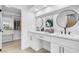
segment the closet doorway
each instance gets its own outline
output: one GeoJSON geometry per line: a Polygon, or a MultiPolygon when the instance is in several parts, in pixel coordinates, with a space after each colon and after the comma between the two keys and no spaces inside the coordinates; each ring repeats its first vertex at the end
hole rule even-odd
{"type": "Polygon", "coordinates": [[[11,7],[2,6],[3,13],[2,14],[2,30],[3,28],[2,37],[2,52],[16,52],[21,49],[21,10],[11,7]]]}

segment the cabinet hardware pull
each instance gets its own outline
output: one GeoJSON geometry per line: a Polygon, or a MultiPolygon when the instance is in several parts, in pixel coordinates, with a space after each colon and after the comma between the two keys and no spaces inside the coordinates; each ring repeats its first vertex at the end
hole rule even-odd
{"type": "Polygon", "coordinates": [[[40,38],[43,38],[43,36],[40,36],[40,38]]]}
{"type": "Polygon", "coordinates": [[[62,47],[62,51],[64,54],[64,47],[62,47]]]}
{"type": "Polygon", "coordinates": [[[61,47],[59,47],[59,53],[61,53],[61,47]]]}

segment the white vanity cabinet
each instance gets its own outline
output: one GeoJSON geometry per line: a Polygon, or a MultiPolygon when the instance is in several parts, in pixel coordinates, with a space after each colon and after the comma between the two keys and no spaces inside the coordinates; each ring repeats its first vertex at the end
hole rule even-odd
{"type": "Polygon", "coordinates": [[[52,37],[51,44],[51,52],[57,53],[55,52],[60,53],[79,53],[79,41],[77,41],[74,39],[72,39],[74,40],[65,38],[57,37],[52,37]]]}
{"type": "Polygon", "coordinates": [[[50,40],[51,40],[50,35],[48,35],[42,32],[29,32],[29,39],[30,39],[30,47],[33,48],[34,50],[36,50],[36,51],[42,48],[43,48],[49,51],[50,50],[49,45],[50,45],[50,40]],[[47,44],[46,43],[47,43],[47,44]],[[45,45],[46,44],[46,45],[45,45]]]}
{"type": "Polygon", "coordinates": [[[35,33],[30,33],[30,47],[36,51],[39,51],[37,50],[41,49],[41,45],[42,43],[40,39],[39,41],[38,35],[34,34],[35,33]]]}
{"type": "Polygon", "coordinates": [[[72,48],[68,47],[64,47],[64,53],[79,53],[79,50],[72,48]]]}
{"type": "Polygon", "coordinates": [[[62,53],[64,48],[63,47],[61,44],[56,42],[57,39],[60,39],[58,38],[56,38],[52,37],[51,42],[51,53],[62,53]],[[54,42],[54,40],[55,40],[55,41],[54,42]]]}
{"type": "Polygon", "coordinates": [[[51,53],[60,53],[60,45],[55,43],[52,43],[51,41],[51,53]]]}

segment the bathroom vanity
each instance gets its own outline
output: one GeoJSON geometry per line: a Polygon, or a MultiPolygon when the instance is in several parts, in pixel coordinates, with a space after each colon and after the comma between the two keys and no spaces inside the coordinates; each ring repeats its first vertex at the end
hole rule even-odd
{"type": "Polygon", "coordinates": [[[50,35],[52,36],[51,39],[52,37],[51,42],[51,52],[58,53],[79,53],[79,37],[76,35],[60,35],[62,34],[58,35],[57,34],[55,35],[50,35]]]}
{"type": "Polygon", "coordinates": [[[40,49],[44,47],[42,47],[43,45],[42,40],[45,41],[50,42],[50,52],[53,53],[79,53],[79,37],[76,35],[66,35],[58,34],[52,33],[54,34],[42,32],[35,31],[31,31],[29,32],[30,36],[30,41],[31,41],[30,43],[30,47],[34,49],[36,51],[40,50],[40,49]]]}

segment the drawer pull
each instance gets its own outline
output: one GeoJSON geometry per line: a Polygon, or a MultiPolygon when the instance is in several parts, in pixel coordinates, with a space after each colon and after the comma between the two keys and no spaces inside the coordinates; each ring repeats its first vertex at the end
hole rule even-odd
{"type": "Polygon", "coordinates": [[[59,47],[59,53],[61,53],[61,47],[59,47]]]}
{"type": "Polygon", "coordinates": [[[40,38],[43,38],[43,36],[40,36],[40,38]]]}
{"type": "Polygon", "coordinates": [[[62,47],[62,51],[64,54],[64,47],[62,47]]]}

